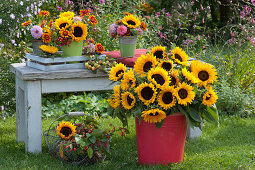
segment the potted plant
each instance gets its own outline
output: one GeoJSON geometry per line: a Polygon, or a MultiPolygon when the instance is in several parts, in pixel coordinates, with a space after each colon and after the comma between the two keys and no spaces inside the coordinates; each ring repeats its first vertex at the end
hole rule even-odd
{"type": "Polygon", "coordinates": [[[165,47],[157,46],[145,55],[141,55],[137,60],[133,69],[127,69],[124,65],[120,63],[110,69],[109,75],[109,79],[115,82],[119,82],[119,84],[114,86],[112,97],[108,99],[109,105],[109,111],[113,117],[117,117],[122,121],[123,125],[128,126],[127,118],[133,115],[136,119],[137,147],[138,151],[138,160],[140,164],[165,164],[182,161],[185,143],[187,122],[192,126],[199,127],[204,118],[208,120],[218,122],[218,117],[217,110],[214,104],[217,100],[217,96],[211,85],[217,80],[217,74],[215,69],[212,65],[193,59],[189,65],[188,56],[181,48],[177,47],[171,51],[171,56],[167,57],[165,47]]]}
{"type": "Polygon", "coordinates": [[[118,20],[109,27],[109,32],[111,36],[111,37],[115,38],[119,37],[119,41],[120,47],[121,57],[132,57],[135,55],[135,51],[137,42],[137,36],[142,36],[144,31],[146,31],[146,25],[143,21],[142,23],[139,18],[130,13],[125,12],[125,16],[120,20],[118,20]]]}

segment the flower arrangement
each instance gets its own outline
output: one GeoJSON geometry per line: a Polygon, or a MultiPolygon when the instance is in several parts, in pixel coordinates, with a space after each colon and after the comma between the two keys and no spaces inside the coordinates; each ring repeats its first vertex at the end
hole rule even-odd
{"type": "Polygon", "coordinates": [[[109,150],[110,138],[115,132],[120,131],[122,137],[128,132],[127,129],[121,127],[117,128],[111,125],[112,129],[110,130],[104,130],[101,126],[98,120],[91,116],[85,115],[78,118],[65,118],[62,122],[58,122],[56,127],[45,132],[44,134],[47,145],[50,140],[49,137],[54,137],[55,139],[51,146],[49,146],[50,152],[55,156],[66,162],[74,164],[89,164],[98,162],[102,162],[105,158],[107,153],[109,155],[109,150]],[[52,131],[54,135],[50,134],[52,131]],[[70,122],[75,121],[72,123],[70,122]]]}
{"type": "Polygon", "coordinates": [[[203,118],[213,121],[217,121],[218,117],[217,110],[214,104],[218,98],[216,93],[211,86],[216,81],[217,77],[216,69],[211,65],[197,60],[192,60],[189,65],[189,58],[185,51],[178,47],[177,47],[171,51],[171,55],[167,56],[165,47],[160,46],[152,47],[152,50],[145,55],[140,56],[135,63],[134,68],[127,69],[124,65],[120,63],[110,69],[109,79],[115,82],[119,82],[119,84],[115,85],[113,91],[113,95],[108,100],[110,106],[109,111],[113,117],[118,117],[126,127],[128,117],[133,116],[150,123],[155,123],[158,128],[162,125],[166,116],[176,112],[182,112],[191,126],[195,126],[200,127],[203,118]]]}
{"type": "Polygon", "coordinates": [[[136,35],[142,36],[145,30],[146,32],[147,28],[146,25],[143,21],[142,23],[139,18],[130,13],[124,12],[125,16],[120,20],[118,20],[109,27],[109,32],[111,36],[112,37],[114,38],[126,36],[138,36],[136,35]]]}

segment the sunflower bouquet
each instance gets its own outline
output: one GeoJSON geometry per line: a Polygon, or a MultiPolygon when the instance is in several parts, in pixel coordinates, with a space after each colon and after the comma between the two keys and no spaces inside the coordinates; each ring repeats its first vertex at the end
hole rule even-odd
{"type": "Polygon", "coordinates": [[[118,20],[109,27],[109,32],[112,38],[114,38],[126,36],[138,36],[136,35],[142,36],[145,30],[146,32],[147,28],[147,27],[145,23],[140,21],[140,19],[132,14],[130,13],[124,12],[125,16],[120,20],[118,20]]]}
{"type": "Polygon", "coordinates": [[[185,115],[187,120],[190,125],[199,127],[204,118],[211,121],[218,121],[218,116],[215,104],[218,97],[215,91],[213,90],[212,85],[216,81],[217,77],[216,69],[212,65],[196,60],[189,61],[189,56],[181,48],[177,47],[172,50],[170,55],[167,56],[165,47],[160,46],[152,47],[152,50],[145,55],[140,56],[135,63],[134,68],[129,69],[124,65],[120,63],[110,69],[109,79],[116,83],[119,82],[114,87],[112,96],[108,100],[110,106],[109,109],[110,114],[114,117],[118,117],[122,122],[124,126],[126,126],[128,117],[133,116],[150,123],[156,124],[159,129],[162,125],[165,118],[175,112],[181,112],[185,115]]]}

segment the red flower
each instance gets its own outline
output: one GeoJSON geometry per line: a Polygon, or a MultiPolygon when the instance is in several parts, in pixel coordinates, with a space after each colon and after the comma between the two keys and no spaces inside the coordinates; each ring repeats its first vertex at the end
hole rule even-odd
{"type": "Polygon", "coordinates": [[[101,53],[105,51],[105,49],[103,45],[100,44],[102,43],[97,43],[95,46],[96,52],[101,53]]]}
{"type": "Polygon", "coordinates": [[[92,25],[96,25],[98,22],[95,16],[94,15],[90,15],[89,18],[90,21],[89,21],[92,25]]]}
{"type": "Polygon", "coordinates": [[[86,14],[87,17],[92,11],[89,9],[85,10],[80,10],[80,14],[83,18],[86,14]]]}

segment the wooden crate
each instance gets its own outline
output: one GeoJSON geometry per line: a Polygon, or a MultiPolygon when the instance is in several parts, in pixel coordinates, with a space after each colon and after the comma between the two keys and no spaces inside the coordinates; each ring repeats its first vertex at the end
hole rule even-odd
{"type": "MultiPolygon", "coordinates": [[[[76,69],[85,68],[84,66],[84,62],[88,61],[88,58],[85,56],[64,57],[46,58],[30,54],[26,54],[26,58],[29,60],[26,63],[27,66],[38,69],[44,71],[54,71],[59,70],[76,69]]],[[[101,55],[100,54],[99,59],[103,59],[105,56],[106,55],[101,55]]]]}

